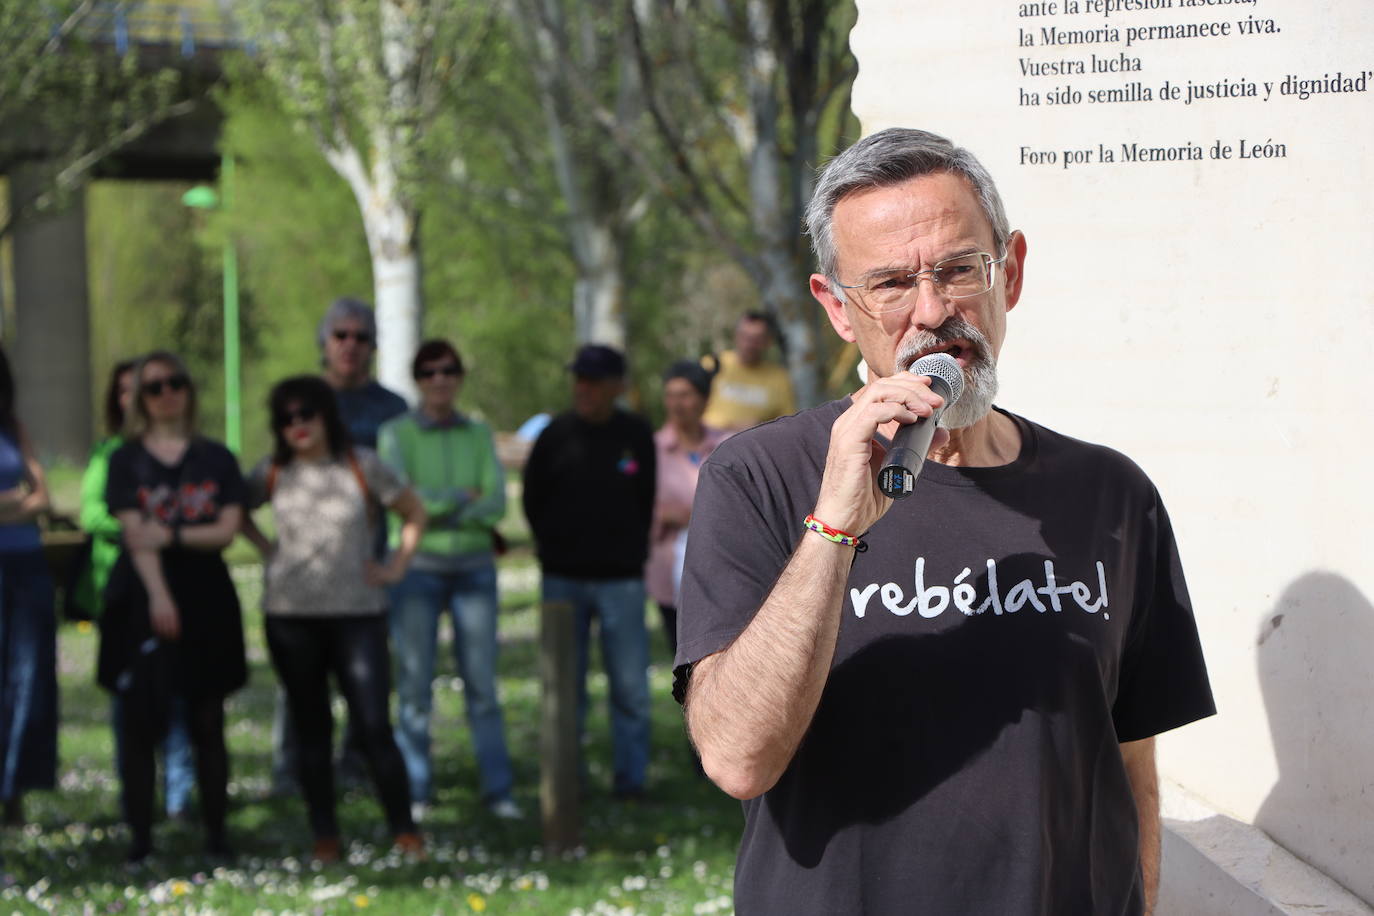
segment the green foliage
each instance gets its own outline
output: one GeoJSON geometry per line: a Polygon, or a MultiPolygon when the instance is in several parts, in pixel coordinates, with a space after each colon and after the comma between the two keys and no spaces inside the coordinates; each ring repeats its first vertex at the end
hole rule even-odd
{"type": "MultiPolygon", "coordinates": [[[[47,184],[36,199],[19,201],[19,210],[43,211],[58,207],[84,182],[98,162],[180,109],[178,99],[185,91],[175,70],[145,66],[135,48],[120,56],[101,39],[115,13],[132,5],[126,1],[96,4],[83,0],[52,0],[40,4],[29,0],[0,0],[0,127],[0,167],[22,158],[35,160],[47,184]]],[[[11,212],[0,204],[0,236],[5,235],[22,212],[11,212]]]]}
{"type": "Polygon", "coordinates": [[[257,61],[278,91],[286,113],[308,130],[322,150],[357,149],[368,169],[383,161],[397,176],[396,196],[413,200],[421,184],[448,149],[441,139],[431,143],[432,127],[451,84],[463,78],[476,57],[491,18],[488,5],[470,0],[336,0],[285,4],[276,0],[239,0],[234,13],[246,33],[259,39],[257,61]]]}
{"type": "Polygon", "coordinates": [[[272,384],[289,375],[319,371],[317,325],[329,303],[343,295],[369,300],[372,283],[369,256],[355,201],[346,184],[331,170],[311,138],[285,118],[275,95],[247,65],[231,68],[231,83],[217,95],[225,116],[221,145],[236,164],[229,209],[212,212],[203,229],[206,245],[215,248],[227,236],[238,250],[241,298],[254,306],[243,310],[245,338],[259,342],[252,354],[245,352],[242,399],[245,460],[267,453],[270,443],[265,403],[272,384]]]}
{"type": "MultiPolygon", "coordinates": [[[[372,277],[368,250],[353,192],[324,159],[317,129],[265,73],[261,56],[226,61],[227,81],[215,97],[224,113],[223,146],[237,165],[228,210],[189,211],[178,202],[184,185],[97,183],[89,207],[94,362],[97,388],[115,359],[159,344],[186,352],[202,388],[206,432],[218,435],[222,416],[220,259],[226,239],[238,250],[244,338],[244,458],[251,461],[268,449],[264,403],[269,386],[286,375],[317,370],[316,324],[330,301],[343,294],[371,300],[372,277]]],[[[572,289],[576,275],[566,231],[567,209],[554,174],[546,118],[512,18],[459,18],[482,33],[478,58],[432,65],[428,72],[453,74],[426,121],[420,145],[424,167],[412,173],[426,309],[424,334],[451,338],[471,365],[461,403],[506,430],[536,412],[562,410],[568,402],[567,364],[574,348],[572,289]]],[[[681,189],[672,183],[646,197],[625,245],[626,309],[634,403],[654,418],[661,416],[658,374],[669,361],[725,346],[735,315],[761,305],[757,290],[673,196],[681,189]]],[[[686,148],[698,169],[744,198],[744,170],[724,126],[739,111],[739,51],[725,21],[701,16],[669,22],[686,30],[670,47],[661,32],[645,38],[678,83],[665,97],[691,127],[686,148]],[[710,99],[679,98],[705,74],[713,81],[710,99]],[[695,43],[694,71],[678,56],[683,41],[695,43]]],[[[844,91],[832,88],[815,133],[839,139],[848,122],[844,91]]],[[[573,124],[580,145],[616,145],[584,119],[573,124]]],[[[340,13],[352,4],[270,4],[287,16],[321,7],[340,13]]],[[[723,221],[748,239],[748,220],[737,210],[723,209],[723,221]]],[[[842,34],[853,8],[831,2],[835,34],[842,34]]],[[[795,129],[784,128],[784,153],[796,155],[795,129]]],[[[308,69],[323,60],[317,55],[281,65],[308,69]]],[[[661,138],[646,134],[642,142],[661,155],[661,138]]],[[[454,2],[469,16],[489,6],[454,2]]],[[[610,19],[591,16],[595,28],[609,29],[610,19]]],[[[796,283],[804,290],[805,270],[799,266],[796,283]]]]}

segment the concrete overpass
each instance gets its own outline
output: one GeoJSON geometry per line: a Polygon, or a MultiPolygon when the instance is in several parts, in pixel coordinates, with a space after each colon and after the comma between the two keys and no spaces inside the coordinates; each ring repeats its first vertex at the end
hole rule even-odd
{"type": "MultiPolygon", "coordinates": [[[[41,456],[83,463],[90,449],[93,426],[91,355],[84,192],[79,190],[63,210],[18,219],[11,232],[15,321],[12,337],[5,342],[16,376],[20,413],[41,456]]],[[[143,3],[130,10],[97,10],[81,26],[82,36],[106,47],[111,55],[138,54],[139,66],[151,72],[172,66],[181,77],[179,97],[188,100],[187,110],[163,122],[100,161],[92,170],[92,177],[102,179],[213,181],[220,163],[218,144],[222,115],[209,98],[208,89],[223,77],[222,53],[241,45],[223,20],[176,3],[143,3]]],[[[0,168],[8,179],[10,213],[22,213],[47,187],[45,165],[54,155],[42,133],[20,123],[5,127],[12,141],[0,168]]]]}

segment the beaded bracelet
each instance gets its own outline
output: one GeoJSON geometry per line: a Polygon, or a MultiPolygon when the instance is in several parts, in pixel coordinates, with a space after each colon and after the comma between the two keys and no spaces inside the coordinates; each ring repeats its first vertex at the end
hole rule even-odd
{"type": "Polygon", "coordinates": [[[808,515],[804,521],[804,526],[807,530],[815,533],[827,540],[847,546],[853,547],[856,551],[861,553],[867,550],[867,544],[859,537],[827,525],[812,515],[808,515]]]}

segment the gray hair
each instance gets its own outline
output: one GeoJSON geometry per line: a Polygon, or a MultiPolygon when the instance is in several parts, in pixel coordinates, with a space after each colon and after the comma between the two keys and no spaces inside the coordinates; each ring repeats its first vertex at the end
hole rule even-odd
{"type": "Polygon", "coordinates": [[[828,277],[837,296],[843,300],[843,290],[837,289],[836,265],[837,255],[832,232],[832,217],[835,206],[849,194],[866,189],[896,185],[926,174],[949,173],[963,176],[972,184],[991,226],[998,255],[1004,250],[1011,232],[1001,199],[990,174],[969,151],[936,134],[917,129],[890,128],[864,138],[830,160],[821,170],[805,215],[807,229],[820,271],[828,277]]]}
{"type": "Polygon", "coordinates": [[[335,324],[342,319],[350,319],[359,323],[376,342],[376,330],[375,315],[371,306],[360,300],[348,297],[342,297],[335,300],[329,307],[322,318],[317,330],[317,345],[323,355],[326,339],[333,330],[335,324]]]}

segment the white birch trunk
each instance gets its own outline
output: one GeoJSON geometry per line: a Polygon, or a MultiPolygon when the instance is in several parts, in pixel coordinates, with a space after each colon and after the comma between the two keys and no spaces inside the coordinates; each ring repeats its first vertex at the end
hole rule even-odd
{"type": "Polygon", "coordinates": [[[412,207],[398,197],[394,173],[379,151],[370,170],[366,169],[357,150],[352,145],[326,151],[327,160],[349,183],[361,212],[371,260],[377,328],[378,377],[382,384],[414,403],[418,394],[409,368],[419,345],[422,320],[421,275],[416,239],[416,215],[412,207]]]}
{"type": "Polygon", "coordinates": [[[378,378],[384,386],[402,395],[411,404],[416,403],[418,394],[411,372],[412,361],[419,347],[422,318],[420,263],[417,252],[412,248],[390,257],[385,253],[372,252],[372,264],[378,338],[378,378]]]}

